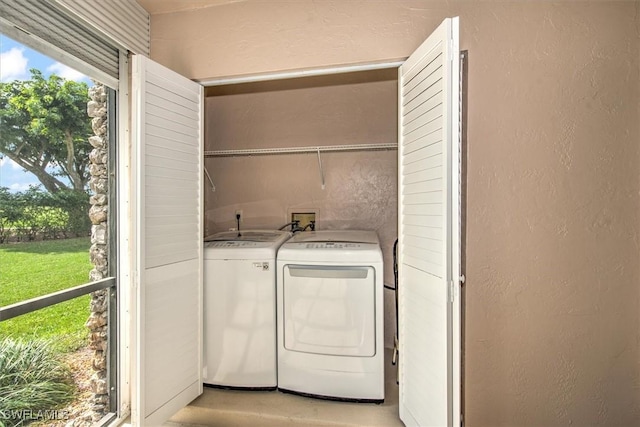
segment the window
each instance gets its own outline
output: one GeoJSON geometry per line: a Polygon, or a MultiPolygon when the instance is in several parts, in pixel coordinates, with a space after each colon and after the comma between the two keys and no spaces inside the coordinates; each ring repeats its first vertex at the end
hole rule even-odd
{"type": "MultiPolygon", "coordinates": [[[[0,270],[0,349],[5,359],[30,364],[26,356],[50,358],[52,365],[41,372],[46,391],[61,398],[54,402],[50,400],[38,401],[33,393],[27,400],[16,395],[15,379],[22,374],[0,364],[0,421],[10,425],[25,421],[41,420],[45,421],[81,418],[94,422],[113,414],[117,407],[116,365],[117,295],[115,271],[116,259],[115,165],[116,153],[116,91],[1,34],[2,67],[0,129],[3,138],[0,143],[0,270]]],[[[24,380],[24,393],[32,393],[33,377],[24,380]]]]}

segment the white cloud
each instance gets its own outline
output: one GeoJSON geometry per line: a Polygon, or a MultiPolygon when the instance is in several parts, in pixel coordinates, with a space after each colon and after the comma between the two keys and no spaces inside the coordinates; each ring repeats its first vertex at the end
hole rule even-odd
{"type": "Polygon", "coordinates": [[[24,169],[12,160],[6,156],[2,156],[2,158],[0,158],[0,167],[7,165],[12,169],[15,170],[24,170],[24,169]]]}
{"type": "Polygon", "coordinates": [[[23,183],[16,183],[12,184],[8,187],[10,192],[22,192],[28,190],[30,186],[35,186],[39,185],[39,182],[35,181],[31,182],[23,183]]]}
{"type": "Polygon", "coordinates": [[[87,77],[81,73],[61,63],[57,62],[46,68],[48,71],[59,76],[68,80],[79,81],[88,79],[87,77]]]}
{"type": "Polygon", "coordinates": [[[14,162],[6,157],[0,160],[0,187],[7,187],[12,192],[19,192],[27,190],[30,185],[38,185],[39,183],[36,177],[32,174],[28,173],[14,162]]]}
{"type": "Polygon", "coordinates": [[[27,65],[29,60],[24,55],[24,49],[16,47],[14,47],[9,50],[0,53],[0,81],[5,82],[15,80],[24,80],[29,78],[27,65]]]}

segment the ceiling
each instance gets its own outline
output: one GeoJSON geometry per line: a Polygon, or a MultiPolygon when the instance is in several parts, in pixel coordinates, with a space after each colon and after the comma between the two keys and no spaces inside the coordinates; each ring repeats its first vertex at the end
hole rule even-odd
{"type": "Polygon", "coordinates": [[[248,1],[249,0],[137,0],[138,3],[151,15],[186,11],[191,10],[218,6],[233,3],[248,1]]]}

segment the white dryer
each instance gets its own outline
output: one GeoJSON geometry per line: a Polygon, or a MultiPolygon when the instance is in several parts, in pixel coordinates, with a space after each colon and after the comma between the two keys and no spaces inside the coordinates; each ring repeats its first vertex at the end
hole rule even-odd
{"type": "Polygon", "coordinates": [[[276,253],[281,244],[291,237],[291,233],[284,231],[269,231],[251,230],[218,233],[205,239],[204,248],[204,354],[205,361],[204,384],[232,388],[275,389],[277,385],[276,360],[276,320],[275,316],[276,296],[276,253]]]}
{"type": "Polygon", "coordinates": [[[333,399],[379,402],[384,400],[383,307],[383,258],[376,233],[369,231],[316,231],[296,234],[280,248],[277,260],[278,388],[283,391],[333,399]]]}

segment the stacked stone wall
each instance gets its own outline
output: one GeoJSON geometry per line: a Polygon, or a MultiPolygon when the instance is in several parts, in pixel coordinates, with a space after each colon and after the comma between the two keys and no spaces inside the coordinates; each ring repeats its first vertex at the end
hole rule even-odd
{"type": "MultiPolygon", "coordinates": [[[[96,281],[109,276],[108,263],[108,190],[108,145],[109,141],[108,128],[108,122],[107,88],[103,85],[96,82],[89,90],[88,114],[92,119],[92,125],[94,136],[90,137],[89,141],[93,148],[90,154],[90,188],[92,192],[89,215],[92,223],[90,257],[94,267],[90,273],[90,281],[96,281]]],[[[108,289],[91,293],[90,309],[91,313],[86,325],[90,331],[90,340],[89,345],[93,352],[92,364],[93,372],[91,379],[91,389],[93,394],[92,409],[92,421],[97,422],[109,411],[109,393],[107,377],[108,325],[108,289]]]]}

